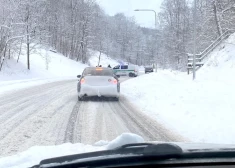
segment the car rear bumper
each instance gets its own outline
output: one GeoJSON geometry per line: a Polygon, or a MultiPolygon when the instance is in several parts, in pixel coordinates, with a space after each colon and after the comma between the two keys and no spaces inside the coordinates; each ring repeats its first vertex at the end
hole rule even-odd
{"type": "Polygon", "coordinates": [[[100,96],[109,97],[119,97],[119,93],[117,89],[117,85],[103,86],[96,86],[86,85],[82,85],[79,92],[78,91],[78,95],[79,97],[88,96],[97,96],[102,97],[100,96]]]}
{"type": "Polygon", "coordinates": [[[138,76],[139,72],[135,71],[136,72],[126,72],[124,73],[120,71],[121,72],[116,72],[115,75],[124,76],[129,76],[129,74],[133,74],[134,76],[138,76]]]}
{"type": "Polygon", "coordinates": [[[153,72],[153,69],[148,69],[150,70],[145,70],[145,72],[153,72]]]}

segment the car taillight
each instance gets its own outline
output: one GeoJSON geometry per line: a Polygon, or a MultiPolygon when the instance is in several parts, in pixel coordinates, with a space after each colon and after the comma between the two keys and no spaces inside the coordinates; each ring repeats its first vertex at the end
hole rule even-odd
{"type": "Polygon", "coordinates": [[[102,71],[104,69],[102,68],[96,68],[97,71],[102,71]]]}
{"type": "Polygon", "coordinates": [[[81,84],[84,84],[85,83],[85,79],[83,77],[80,81],[81,84]]]}
{"type": "Polygon", "coordinates": [[[113,80],[112,81],[113,84],[117,84],[119,82],[115,79],[113,80]]]}

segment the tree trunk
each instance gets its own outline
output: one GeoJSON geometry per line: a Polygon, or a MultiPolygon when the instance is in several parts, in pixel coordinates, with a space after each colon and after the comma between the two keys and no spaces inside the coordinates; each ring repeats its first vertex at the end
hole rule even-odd
{"type": "Polygon", "coordinates": [[[100,50],[98,63],[98,67],[100,64],[101,54],[101,50],[100,50]]]}
{"type": "MultiPolygon", "coordinates": [[[[28,41],[27,43],[27,66],[29,71],[30,69],[30,54],[29,51],[30,53],[29,49],[30,51],[29,46],[30,48],[28,41]]],[[[28,37],[27,38],[28,40],[28,37]]]]}
{"type": "Polygon", "coordinates": [[[30,69],[30,47],[29,36],[28,32],[29,34],[28,26],[27,24],[27,67],[29,71],[30,69]]]}
{"type": "Polygon", "coordinates": [[[3,59],[0,66],[0,72],[1,70],[3,65],[4,59],[3,57],[3,59]]]}
{"type": "Polygon", "coordinates": [[[100,61],[102,52],[102,47],[103,49],[102,45],[102,41],[100,39],[100,42],[99,49],[100,47],[99,52],[100,52],[99,54],[98,67],[100,65],[100,61]]]}
{"type": "Polygon", "coordinates": [[[29,5],[27,5],[26,10],[27,10],[26,23],[27,23],[26,27],[27,39],[27,43],[26,41],[27,45],[27,67],[29,71],[30,69],[30,42],[29,27],[29,5]]]}
{"type": "Polygon", "coordinates": [[[77,56],[77,63],[79,59],[80,58],[81,46],[82,45],[80,45],[77,56]]]}
{"type": "Polygon", "coordinates": [[[8,54],[8,59],[10,59],[11,54],[10,51],[11,53],[10,47],[9,45],[8,54]]]}
{"type": "Polygon", "coordinates": [[[82,41],[81,43],[81,58],[83,64],[84,62],[84,45],[82,41]]]}
{"type": "Polygon", "coordinates": [[[214,7],[214,11],[215,21],[217,29],[218,35],[221,36],[222,34],[222,30],[221,23],[218,11],[218,0],[214,0],[214,5],[213,3],[214,7]]]}
{"type": "Polygon", "coordinates": [[[6,45],[4,51],[4,55],[0,66],[0,70],[1,72],[2,68],[5,58],[7,49],[7,45],[6,45]]]}
{"type": "Polygon", "coordinates": [[[23,38],[21,39],[20,50],[18,56],[17,62],[18,64],[19,60],[21,54],[22,48],[23,38]]]}

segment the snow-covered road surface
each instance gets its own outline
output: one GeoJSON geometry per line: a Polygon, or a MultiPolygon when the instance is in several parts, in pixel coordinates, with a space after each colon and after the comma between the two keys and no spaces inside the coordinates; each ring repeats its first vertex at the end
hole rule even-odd
{"type": "MultiPolygon", "coordinates": [[[[40,85],[0,95],[0,157],[11,155],[21,152],[33,146],[58,145],[66,142],[92,144],[100,140],[111,140],[113,139],[122,133],[127,132],[135,133],[143,137],[146,141],[150,140],[161,141],[184,141],[181,137],[172,133],[156,122],[128,104],[128,102],[121,95],[120,102],[105,100],[90,100],[83,102],[77,102],[76,80],[67,80],[40,85]]],[[[122,82],[128,78],[121,78],[122,82]]]]}

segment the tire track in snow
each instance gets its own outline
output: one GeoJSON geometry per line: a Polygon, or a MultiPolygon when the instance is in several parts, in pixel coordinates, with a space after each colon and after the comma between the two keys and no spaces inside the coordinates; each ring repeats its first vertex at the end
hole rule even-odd
{"type": "MultiPolygon", "coordinates": [[[[16,107],[18,108],[9,109],[10,111],[4,115],[0,115],[0,130],[2,130],[0,134],[0,140],[6,137],[10,132],[19,127],[21,123],[22,123],[33,115],[36,115],[39,111],[40,113],[40,109],[46,108],[50,106],[51,105],[44,102],[50,102],[54,100],[59,96],[57,95],[53,95],[51,94],[51,90],[50,90],[45,93],[42,93],[37,97],[36,98],[26,102],[28,102],[28,104],[24,104],[23,107],[21,104],[16,107]],[[40,101],[43,97],[44,101],[40,101]]],[[[67,92],[68,91],[63,91],[65,92],[60,92],[63,94],[67,92]]]]}
{"type": "Polygon", "coordinates": [[[66,129],[68,118],[69,120],[69,115],[72,108],[76,102],[74,101],[74,97],[70,97],[72,98],[66,100],[66,101],[61,100],[53,102],[52,105],[60,103],[61,105],[57,107],[57,106],[52,110],[48,111],[47,109],[44,113],[45,114],[42,113],[36,116],[32,119],[28,120],[28,124],[33,123],[38,123],[38,117],[41,124],[42,123],[39,130],[32,130],[36,128],[34,127],[33,126],[31,130],[30,128],[30,132],[25,132],[25,134],[31,137],[29,141],[25,141],[25,142],[21,147],[22,150],[30,146],[34,146],[34,144],[43,145],[56,145],[64,143],[63,138],[64,140],[64,133],[66,129]]]}
{"type": "Polygon", "coordinates": [[[81,116],[80,115],[80,109],[79,111],[81,104],[81,102],[77,102],[72,111],[72,113],[71,113],[69,118],[67,127],[65,133],[64,141],[65,143],[69,142],[74,143],[75,141],[81,141],[81,136],[80,131],[76,131],[75,129],[81,130],[82,128],[81,124],[78,125],[76,124],[77,122],[80,123],[79,121],[81,116]],[[75,139],[75,134],[76,136],[76,140],[75,139]]]}
{"type": "MultiPolygon", "coordinates": [[[[87,144],[92,144],[100,140],[111,140],[122,133],[127,132],[138,134],[143,137],[147,141],[185,141],[181,136],[176,135],[153,119],[134,108],[130,105],[127,102],[123,97],[120,97],[120,101],[118,102],[102,99],[90,99],[87,101],[77,102],[70,117],[66,131],[64,142],[70,142],[75,143],[79,142],[87,144]]],[[[127,80],[125,77],[123,81],[127,80]]]]}
{"type": "Polygon", "coordinates": [[[123,120],[127,120],[125,122],[132,132],[141,135],[147,141],[159,141],[174,142],[178,142],[189,141],[178,135],[177,135],[170,130],[166,128],[161,124],[160,124],[155,120],[152,119],[148,116],[134,108],[122,97],[118,103],[116,104],[111,104],[119,107],[120,116],[123,120]]]}
{"type": "MultiPolygon", "coordinates": [[[[68,83],[67,81],[58,86],[57,83],[54,83],[54,87],[49,88],[51,89],[39,90],[35,87],[36,92],[35,97],[31,99],[32,95],[30,93],[32,92],[26,92],[29,94],[25,94],[26,99],[29,98],[29,101],[27,101],[27,105],[20,106],[20,103],[17,108],[9,109],[9,112],[2,115],[8,115],[9,119],[5,121],[1,119],[1,124],[0,127],[2,131],[0,133],[1,140],[0,141],[0,150],[1,155],[7,155],[15,153],[26,149],[31,146],[40,145],[53,145],[57,143],[62,143],[61,137],[56,137],[61,135],[60,131],[63,130],[62,125],[66,125],[62,123],[71,112],[73,107],[76,103],[73,98],[76,98],[69,93],[75,93],[72,95],[76,95],[76,88],[72,88],[73,82],[69,81],[68,83]],[[50,126],[55,126],[58,122],[61,125],[57,125],[60,130],[55,127],[50,131],[50,126]],[[67,111],[61,111],[65,109],[67,111]],[[55,123],[51,123],[52,120],[55,123]]],[[[17,99],[19,95],[15,94],[15,98],[17,99]]]]}
{"type": "Polygon", "coordinates": [[[88,101],[86,102],[78,102],[75,106],[71,114],[67,129],[66,130],[66,134],[64,142],[70,142],[75,143],[79,142],[88,144],[92,144],[100,140],[111,140],[122,133],[129,132],[137,134],[143,137],[147,141],[182,141],[182,138],[175,135],[161,125],[160,124],[134,109],[132,109],[128,106],[123,104],[122,102],[104,101],[88,101]]]}
{"type": "Polygon", "coordinates": [[[65,136],[64,142],[68,142],[77,143],[79,142],[87,144],[92,144],[102,139],[103,140],[111,140],[115,138],[122,133],[130,131],[124,127],[124,124],[122,120],[115,114],[113,114],[113,112],[109,105],[109,101],[104,101],[101,99],[97,99],[99,100],[90,100],[82,102],[78,102],[75,106],[72,113],[71,114],[66,131],[65,136]]]}
{"type": "MultiPolygon", "coordinates": [[[[130,106],[123,97],[120,98],[120,102],[98,99],[100,100],[90,100],[82,102],[77,102],[76,81],[69,80],[69,81],[49,83],[15,92],[11,94],[0,96],[0,111],[3,110],[0,114],[0,129],[2,130],[0,133],[0,150],[1,156],[13,154],[23,151],[32,146],[39,145],[54,145],[66,142],[76,143],[79,142],[87,144],[93,144],[100,140],[106,140],[108,141],[113,139],[122,133],[127,132],[132,132],[144,137],[145,140],[164,141],[183,141],[180,137],[176,136],[157,122],[136,109],[130,106]]],[[[123,81],[128,79],[122,78],[123,81]]]]}
{"type": "Polygon", "coordinates": [[[55,88],[56,85],[57,87],[65,85],[74,81],[76,80],[66,80],[68,81],[63,81],[48,83],[36,86],[31,86],[31,87],[18,90],[5,93],[1,94],[0,95],[0,107],[6,105],[10,102],[21,101],[21,98],[24,98],[24,96],[34,95],[40,93],[41,93],[40,90],[42,91],[49,90],[55,88]]]}

